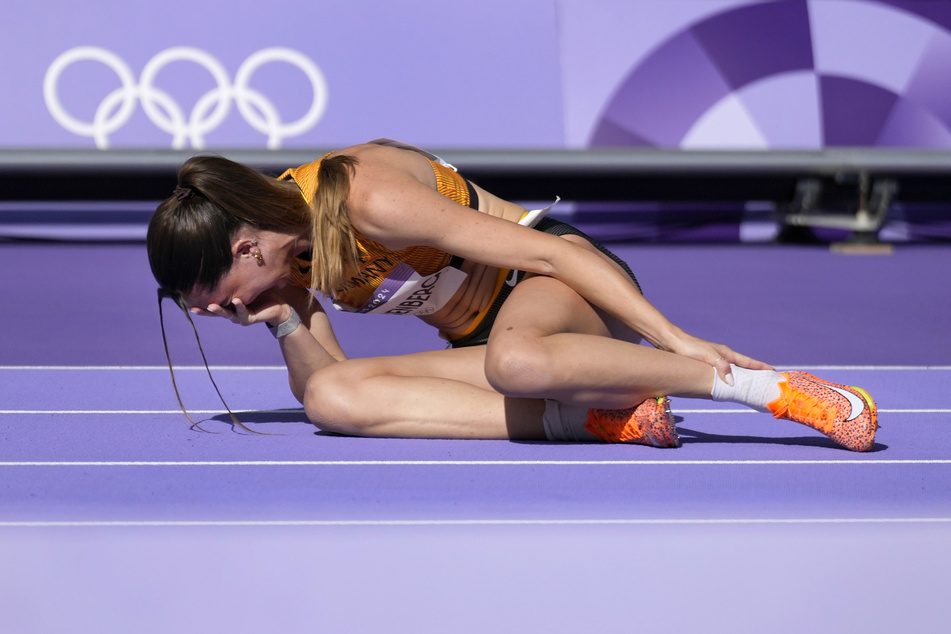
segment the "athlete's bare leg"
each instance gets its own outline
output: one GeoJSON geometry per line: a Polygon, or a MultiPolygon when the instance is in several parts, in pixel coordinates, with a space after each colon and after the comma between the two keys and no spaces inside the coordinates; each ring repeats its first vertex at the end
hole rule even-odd
{"type": "MultiPolygon", "coordinates": [[[[619,409],[634,406],[648,398],[666,395],[710,399],[714,371],[708,364],[639,344],[640,336],[590,304],[560,281],[537,275],[518,284],[497,317],[488,346],[426,352],[401,356],[350,360],[328,366],[314,374],[307,383],[305,407],[310,419],[323,429],[354,435],[433,438],[501,438],[544,439],[544,399],[553,399],[569,405],[619,409]]],[[[587,247],[594,248],[580,238],[564,237],[587,247]]]]}
{"type": "Polygon", "coordinates": [[[488,384],[484,374],[485,346],[452,350],[441,350],[400,356],[354,359],[324,367],[308,380],[304,403],[308,417],[321,429],[352,435],[387,437],[424,438],[545,439],[542,421],[544,401],[503,397],[488,384]]]}
{"type": "MultiPolygon", "coordinates": [[[[568,405],[620,409],[636,405],[648,398],[666,395],[696,398],[710,398],[714,375],[712,367],[705,363],[639,344],[640,336],[623,327],[617,320],[595,308],[563,283],[548,277],[536,276],[523,281],[514,289],[499,313],[488,343],[486,372],[492,386],[504,394],[526,398],[554,399],[568,405]]],[[[579,244],[592,248],[583,239],[566,236],[579,244]]]]}
{"type": "Polygon", "coordinates": [[[567,286],[551,278],[537,276],[521,282],[510,295],[496,321],[488,346],[418,353],[410,355],[349,360],[322,368],[308,380],[304,404],[309,418],[322,429],[346,434],[384,437],[545,439],[542,417],[545,398],[583,407],[627,408],[653,396],[671,395],[710,398],[714,370],[707,364],[638,344],[640,336],[623,327],[613,318],[596,309],[567,286]]]}

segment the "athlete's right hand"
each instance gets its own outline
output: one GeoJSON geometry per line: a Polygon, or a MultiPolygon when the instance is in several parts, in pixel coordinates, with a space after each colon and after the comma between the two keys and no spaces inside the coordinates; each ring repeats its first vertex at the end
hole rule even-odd
{"type": "Polygon", "coordinates": [[[273,291],[267,291],[256,298],[252,306],[246,306],[240,299],[235,298],[229,306],[221,306],[217,304],[211,304],[205,308],[193,307],[192,312],[199,315],[223,317],[237,324],[245,326],[262,322],[269,322],[275,325],[287,320],[290,316],[292,309],[280,295],[273,291]]]}

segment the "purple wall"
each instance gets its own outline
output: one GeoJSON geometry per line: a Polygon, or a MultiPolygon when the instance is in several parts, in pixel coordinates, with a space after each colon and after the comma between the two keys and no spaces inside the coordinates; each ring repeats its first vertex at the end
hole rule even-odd
{"type": "Polygon", "coordinates": [[[383,136],[408,139],[423,145],[505,146],[561,146],[563,139],[554,4],[547,0],[458,0],[448,5],[428,0],[400,2],[285,2],[278,4],[245,0],[166,0],[156,3],[98,0],[82,4],[55,0],[51,3],[20,3],[5,7],[4,32],[0,70],[0,147],[97,147],[93,136],[69,132],[51,115],[44,96],[44,78],[57,58],[75,47],[98,47],[129,71],[128,86],[124,93],[117,72],[100,61],[76,61],[65,66],[54,85],[56,96],[70,117],[90,125],[100,115],[99,129],[114,127],[98,144],[113,147],[172,147],[173,136],[155,121],[174,122],[169,106],[178,111],[179,129],[197,131],[194,135],[182,134],[182,147],[193,147],[199,139],[208,147],[265,147],[268,136],[252,127],[247,119],[268,121],[266,110],[276,113],[282,126],[302,119],[312,107],[315,91],[301,66],[278,61],[264,64],[251,74],[247,89],[221,96],[228,109],[220,123],[215,120],[218,100],[210,67],[221,66],[224,89],[235,87],[243,64],[256,53],[276,47],[293,49],[321,74],[325,87],[317,91],[327,102],[321,118],[299,134],[279,138],[279,147],[336,146],[383,136]],[[179,46],[199,49],[207,59],[201,64],[183,61],[160,64],[151,83],[146,72],[162,52],[179,46]],[[121,112],[127,95],[131,116],[119,126],[121,112]],[[237,107],[244,103],[259,115],[245,116],[237,107]]]}
{"type": "Polygon", "coordinates": [[[381,136],[437,147],[576,147],[622,145],[697,148],[812,148],[838,145],[951,147],[951,3],[891,0],[678,0],[459,0],[450,4],[427,1],[286,2],[279,11],[260,1],[170,0],[157,4],[98,0],[78,4],[55,0],[50,3],[18,3],[5,8],[0,68],[0,148],[37,147],[207,147],[278,148],[338,146],[381,136]]]}

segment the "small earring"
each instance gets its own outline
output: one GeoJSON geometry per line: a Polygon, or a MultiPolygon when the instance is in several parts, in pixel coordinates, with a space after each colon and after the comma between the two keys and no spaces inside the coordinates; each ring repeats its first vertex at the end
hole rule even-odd
{"type": "Polygon", "coordinates": [[[258,243],[258,239],[253,239],[251,243],[253,247],[255,247],[251,254],[254,258],[259,266],[264,266],[264,261],[263,255],[259,248],[257,248],[258,243]]]}

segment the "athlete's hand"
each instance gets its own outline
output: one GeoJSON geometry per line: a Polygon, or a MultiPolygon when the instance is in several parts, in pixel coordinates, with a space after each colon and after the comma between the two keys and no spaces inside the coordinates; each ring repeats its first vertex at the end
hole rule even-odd
{"type": "Polygon", "coordinates": [[[191,309],[195,314],[206,316],[214,316],[226,318],[236,324],[245,326],[262,322],[269,322],[273,324],[280,324],[290,317],[291,309],[277,292],[267,291],[257,298],[250,306],[246,306],[239,298],[235,298],[230,305],[226,306],[211,304],[204,309],[196,307],[191,309]]]}
{"type": "Polygon", "coordinates": [[[730,364],[735,364],[741,367],[757,370],[774,370],[772,366],[739,353],[724,345],[714,343],[683,333],[676,342],[667,346],[667,350],[708,364],[715,368],[720,378],[730,385],[734,384],[730,364]]]}

